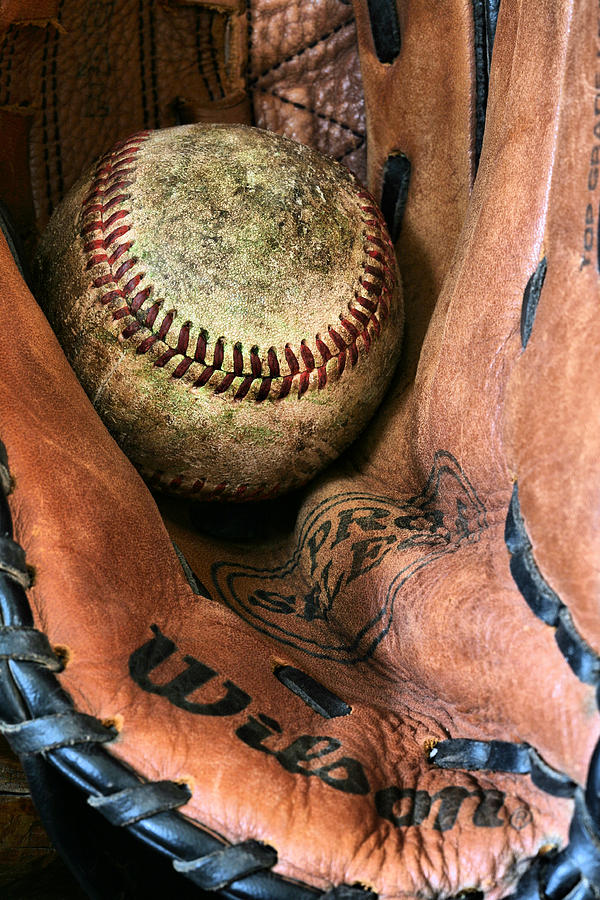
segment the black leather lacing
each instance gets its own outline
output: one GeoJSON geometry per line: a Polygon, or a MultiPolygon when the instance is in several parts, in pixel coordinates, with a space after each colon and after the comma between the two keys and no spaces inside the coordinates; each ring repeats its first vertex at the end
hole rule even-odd
{"type": "Polygon", "coordinates": [[[0,659],[4,660],[9,659],[34,662],[44,666],[53,671],[61,671],[63,667],[62,661],[50,646],[46,635],[31,627],[20,627],[0,626],[0,659]]]}
{"type": "Polygon", "coordinates": [[[392,64],[401,51],[402,42],[397,10],[396,0],[367,0],[367,5],[369,16],[374,49],[379,61],[384,64],[392,64]]]}
{"type": "Polygon", "coordinates": [[[544,256],[527,283],[523,296],[520,327],[522,348],[525,349],[530,338],[537,309],[547,270],[547,260],[544,256]]]}
{"type": "Polygon", "coordinates": [[[15,753],[21,756],[32,753],[37,754],[64,747],[70,747],[87,743],[98,744],[114,740],[116,733],[111,729],[107,728],[95,718],[75,711],[65,711],[54,715],[47,715],[13,724],[3,722],[0,726],[0,730],[6,737],[15,753]]]}
{"type": "Polygon", "coordinates": [[[411,171],[411,162],[405,153],[398,151],[388,156],[384,167],[381,191],[380,206],[393,243],[398,241],[402,227],[410,183],[411,171]]]}
{"type": "Polygon", "coordinates": [[[262,869],[272,867],[277,861],[277,854],[272,848],[253,840],[249,840],[234,846],[230,846],[193,860],[187,861],[175,861],[174,866],[176,870],[187,875],[204,890],[213,891],[219,891],[229,886],[239,879],[244,878],[262,869]]]}
{"type": "Polygon", "coordinates": [[[320,715],[329,719],[349,715],[352,711],[349,705],[319,682],[298,668],[287,666],[277,666],[274,670],[275,677],[285,686],[298,696],[312,709],[320,715]]]}
{"type": "MultiPolygon", "coordinates": [[[[510,772],[529,775],[538,787],[554,795],[575,798],[575,808],[566,849],[539,856],[520,880],[516,891],[508,900],[590,900],[600,898],[600,741],[596,747],[590,765],[585,793],[564,774],[554,771],[530,745],[496,741],[487,742],[464,739],[451,739],[438,743],[430,753],[430,762],[439,767],[510,772]]],[[[518,487],[515,483],[506,521],[505,539],[511,558],[511,573],[524,598],[534,613],[547,624],[555,628],[556,641],[575,674],[583,681],[597,686],[597,700],[600,689],[600,658],[577,631],[568,610],[543,576],[536,562],[533,549],[520,508],[518,487]]],[[[530,334],[538,298],[529,317],[526,344],[530,334]]]]}
{"type": "Polygon", "coordinates": [[[322,896],[322,900],[377,900],[377,895],[371,891],[361,886],[347,886],[343,885],[332,889],[322,896]]]}
{"type": "Polygon", "coordinates": [[[542,575],[535,560],[531,543],[521,513],[519,499],[518,484],[515,484],[506,521],[505,534],[506,545],[511,556],[510,563],[511,573],[521,593],[534,613],[547,624],[555,628],[555,638],[560,649],[578,678],[585,683],[600,685],[600,657],[577,631],[569,611],[542,575]]]}
{"type": "Polygon", "coordinates": [[[501,741],[491,741],[487,742],[468,739],[450,739],[440,742],[430,751],[429,758],[437,767],[449,769],[484,770],[530,775],[534,784],[543,790],[555,796],[566,797],[574,797],[577,785],[563,773],[557,771],[549,766],[540,756],[534,748],[528,745],[501,741]]]}
{"type": "Polygon", "coordinates": [[[475,65],[475,115],[474,119],[475,131],[475,163],[478,168],[482,148],[486,117],[489,82],[489,78],[500,0],[473,0],[474,51],[475,65]]]}
{"type": "MultiPolygon", "coordinates": [[[[600,741],[597,746],[591,760],[585,793],[566,776],[553,770],[529,745],[495,741],[486,742],[464,739],[451,739],[440,743],[431,751],[430,759],[433,764],[445,768],[483,769],[529,775],[538,787],[554,795],[575,798],[575,810],[569,834],[569,843],[564,850],[539,856],[520,880],[516,892],[507,900],[589,900],[600,897],[600,741]]],[[[505,540],[510,556],[510,572],[520,592],[534,614],[555,631],[556,642],[576,676],[585,683],[595,685],[598,705],[600,692],[600,657],[578,632],[569,611],[542,573],[536,561],[533,547],[521,512],[518,483],[515,483],[506,519],[505,540]]],[[[531,337],[547,271],[547,261],[544,256],[530,277],[524,291],[521,315],[521,342],[524,353],[531,337]]]]}
{"type": "MultiPolygon", "coordinates": [[[[525,878],[521,880],[512,900],[586,900],[600,897],[600,741],[592,757],[585,793],[578,788],[575,793],[575,811],[570,830],[568,846],[559,854],[538,858],[525,878]]],[[[568,610],[543,576],[536,562],[532,546],[520,508],[518,484],[515,484],[507,517],[505,532],[506,543],[511,557],[511,574],[532,611],[547,624],[555,628],[555,640],[574,672],[583,682],[596,685],[596,699],[600,685],[600,658],[578,632],[568,610]]],[[[544,260],[543,272],[538,269],[541,290],[545,268],[544,260]]],[[[532,316],[528,336],[533,325],[532,316]]]]}
{"type": "Polygon", "coordinates": [[[186,785],[168,781],[141,783],[137,786],[124,789],[108,795],[90,796],[88,800],[89,805],[100,811],[111,824],[121,827],[133,824],[143,819],[171,809],[176,809],[188,802],[191,797],[191,791],[186,785]]]}
{"type": "Polygon", "coordinates": [[[190,800],[190,790],[186,785],[167,781],[141,782],[137,775],[104,750],[102,745],[119,739],[116,730],[93,717],[77,712],[54,675],[64,668],[64,660],[51,647],[45,635],[33,627],[32,615],[26,594],[31,578],[22,548],[13,540],[12,519],[6,498],[12,487],[5,447],[0,441],[0,729],[16,752],[22,756],[38,754],[49,760],[59,771],[88,795],[88,803],[115,826],[124,828],[172,860],[174,869],[204,890],[219,891],[223,897],[259,900],[360,900],[376,900],[376,895],[361,886],[340,886],[324,893],[311,887],[287,880],[270,871],[277,861],[276,850],[252,839],[233,846],[175,811],[190,800]]]}

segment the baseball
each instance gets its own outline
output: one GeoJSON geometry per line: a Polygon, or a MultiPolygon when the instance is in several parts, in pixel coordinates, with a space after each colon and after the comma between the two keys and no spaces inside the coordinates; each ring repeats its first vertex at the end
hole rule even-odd
{"type": "Polygon", "coordinates": [[[304,484],[342,452],[359,433],[379,405],[398,361],[403,325],[403,306],[394,250],[374,201],[345,167],[294,141],[247,126],[190,125],[137,134],[115,145],[71,191],[56,210],[40,242],[35,266],[40,301],[74,370],[100,416],[126,454],[153,487],[203,499],[261,500],[304,484]]]}

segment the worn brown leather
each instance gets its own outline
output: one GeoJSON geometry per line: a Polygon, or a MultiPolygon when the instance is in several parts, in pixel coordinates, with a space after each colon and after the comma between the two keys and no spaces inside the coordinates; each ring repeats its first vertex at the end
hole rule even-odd
{"type": "MultiPolygon", "coordinates": [[[[371,189],[379,190],[382,163],[390,151],[409,154],[413,171],[398,249],[410,306],[405,362],[383,407],[358,443],[299,499],[291,527],[272,509],[255,511],[253,542],[209,537],[211,511],[155,501],[98,420],[3,245],[0,328],[4,335],[0,428],[15,486],[10,499],[17,535],[36,574],[30,597],[38,626],[69,655],[61,681],[79,710],[116,723],[120,734],[107,750],[149,779],[186,780],[194,792],[183,813],[234,842],[253,837],[277,848],[277,872],[321,889],[359,881],[387,900],[444,896],[477,889],[489,900],[506,896],[535,854],[565,843],[574,802],[546,794],[525,775],[437,769],[427,757],[433,743],[450,737],[529,743],[552,768],[583,785],[600,730],[593,688],[579,682],[555,642],[554,629],[535,616],[512,579],[504,529],[514,483],[538,568],[569,610],[581,637],[599,652],[597,491],[600,453],[595,379],[598,363],[597,191],[594,93],[597,66],[596,9],[591,0],[503,0],[498,22],[483,150],[474,183],[474,74],[467,3],[446,0],[433,16],[425,0],[399,0],[405,42],[395,69],[375,62],[365,9],[360,0],[355,7],[368,119],[371,189]],[[326,720],[280,682],[273,672],[283,664],[303,670],[350,706],[352,713],[326,720]],[[531,333],[524,347],[519,322],[526,286],[544,256],[548,267],[531,333]],[[183,699],[168,685],[196,659],[218,675],[183,699]],[[226,681],[240,688],[248,702],[229,715],[209,715],[203,706],[223,699],[226,681]],[[142,647],[175,644],[159,667],[146,671],[142,647]],[[174,537],[202,585],[191,589],[170,540],[174,537]],[[441,807],[450,787],[461,800],[451,816],[441,807]],[[265,514],[276,532],[261,539],[265,514]]],[[[345,3],[252,4],[251,78],[270,65],[284,90],[287,54],[302,80],[324,24],[350,21],[345,3]],[[297,25],[281,37],[281,15],[297,25]]],[[[317,144],[338,139],[331,119],[340,120],[358,83],[354,71],[337,94],[341,108],[313,116],[318,138],[308,129],[296,135],[317,144]]],[[[343,27],[326,39],[324,69],[355,57],[340,45],[343,27]]],[[[254,96],[256,110],[279,129],[281,108],[254,96]]],[[[118,116],[90,137],[87,151],[125,124],[118,116]]],[[[43,220],[43,176],[38,172],[33,184],[39,217],[43,220]]],[[[52,199],[61,192],[50,178],[52,199]]]]}
{"type": "Polygon", "coordinates": [[[312,3],[291,3],[286,0],[259,0],[248,5],[248,36],[249,48],[248,87],[253,99],[255,124],[312,145],[322,152],[344,163],[362,179],[366,181],[365,122],[361,69],[357,56],[356,29],[352,4],[341,0],[322,0],[312,3]]]}
{"type": "MultiPolygon", "coordinates": [[[[142,128],[157,128],[195,121],[248,122],[289,135],[348,163],[360,177],[364,176],[364,114],[352,8],[340,0],[320,0],[302,9],[285,1],[257,0],[247,11],[243,0],[207,3],[178,0],[139,4],[136,0],[55,0],[48,4],[2,3],[0,24],[5,22],[0,61],[0,110],[31,116],[30,168],[37,229],[43,227],[57,202],[90,164],[116,141],[142,128]]],[[[3,147],[0,151],[1,168],[12,165],[10,151],[3,147]]]]}

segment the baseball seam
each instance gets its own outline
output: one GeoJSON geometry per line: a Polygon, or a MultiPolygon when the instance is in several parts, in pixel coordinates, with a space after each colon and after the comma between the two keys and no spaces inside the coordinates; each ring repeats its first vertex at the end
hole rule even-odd
{"type": "Polygon", "coordinates": [[[224,369],[225,337],[219,337],[211,349],[207,332],[201,328],[195,342],[191,337],[192,322],[186,320],[177,331],[173,326],[178,312],[172,307],[163,313],[164,299],[154,297],[154,284],[146,282],[146,275],[138,266],[138,260],[130,251],[134,244],[132,214],[126,202],[132,197],[128,190],[136,178],[136,156],[151,133],[145,130],[116,145],[97,165],[90,191],[83,202],[81,235],[87,270],[92,273],[92,286],[100,292],[99,303],[110,310],[113,322],[122,323],[121,338],[125,341],[135,340],[137,354],[145,354],[153,348],[163,350],[153,364],[157,368],[168,368],[173,379],[182,379],[195,363],[195,378],[186,377],[190,387],[198,389],[211,386],[215,394],[225,393],[238,378],[233,400],[282,400],[294,392],[300,398],[312,386],[321,391],[330,378],[340,378],[348,363],[354,368],[359,358],[359,344],[367,354],[373,340],[379,336],[381,324],[389,314],[390,297],[395,285],[394,252],[381,215],[370,194],[363,189],[358,192],[363,219],[365,259],[354,298],[348,305],[348,314],[340,314],[338,327],[328,326],[327,335],[316,334],[312,347],[305,338],[296,350],[288,343],[284,349],[285,362],[272,346],[262,360],[256,345],[245,356],[240,342],[233,342],[233,365],[224,369]],[[173,368],[170,364],[175,357],[182,357],[173,368]]]}

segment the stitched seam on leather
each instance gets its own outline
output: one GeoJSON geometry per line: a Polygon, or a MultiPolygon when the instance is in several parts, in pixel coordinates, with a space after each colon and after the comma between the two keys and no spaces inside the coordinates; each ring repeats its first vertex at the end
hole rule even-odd
{"type": "Polygon", "coordinates": [[[3,88],[5,95],[0,104],[6,106],[10,105],[10,101],[12,84],[12,70],[16,44],[17,27],[12,23],[8,28],[2,40],[0,37],[0,80],[4,80],[3,88]]]}
{"type": "Polygon", "coordinates": [[[255,90],[265,95],[272,97],[283,103],[291,106],[302,111],[305,111],[326,122],[334,125],[345,131],[349,132],[354,136],[364,142],[364,134],[356,131],[349,125],[343,123],[337,119],[319,112],[314,108],[282,96],[274,90],[266,88],[260,87],[255,90]]]}
{"type": "Polygon", "coordinates": [[[248,395],[258,403],[267,399],[282,400],[297,390],[299,398],[309,389],[312,372],[320,390],[334,374],[326,368],[336,366],[335,376],[340,379],[348,363],[352,368],[359,359],[359,340],[367,353],[389,313],[389,302],[395,279],[392,248],[381,216],[369,194],[363,190],[358,191],[365,228],[363,273],[359,279],[361,290],[348,305],[348,312],[340,315],[341,328],[329,328],[326,338],[317,333],[312,350],[307,339],[301,340],[299,354],[286,344],[284,368],[289,368],[289,374],[282,374],[277,352],[272,346],[262,360],[254,347],[244,356],[240,343],[233,343],[233,371],[223,368],[224,345],[222,337],[215,342],[211,360],[207,358],[207,334],[201,328],[193,354],[188,353],[192,323],[188,320],[182,324],[173,343],[166,342],[178,312],[172,308],[162,315],[163,299],[152,301],[154,285],[144,283],[145,273],[136,270],[137,259],[129,253],[133,244],[131,214],[126,205],[131,196],[126,190],[135,180],[136,155],[151,132],[144,131],[116,145],[110,153],[99,161],[90,191],[83,204],[83,224],[81,230],[88,270],[97,269],[91,285],[101,292],[100,303],[110,309],[113,321],[130,318],[120,334],[125,341],[134,338],[143,328],[151,332],[137,344],[136,353],[142,354],[161,344],[167,348],[153,364],[160,369],[178,355],[182,359],[171,374],[174,379],[183,378],[193,364],[202,364],[203,370],[190,387],[201,388],[210,385],[216,393],[223,393],[238,379],[242,379],[233,398],[241,401],[248,395]],[[218,384],[210,383],[215,373],[224,376],[218,384]]]}
{"type": "Polygon", "coordinates": [[[353,16],[339,24],[333,29],[286,57],[250,79],[249,84],[250,88],[254,87],[259,80],[269,75],[284,65],[294,61],[302,56],[308,51],[325,42],[345,28],[351,26],[355,26],[355,20],[353,16]]]}
{"type": "Polygon", "coordinates": [[[216,50],[212,33],[213,15],[220,15],[215,11],[202,9],[198,7],[195,11],[195,45],[198,70],[211,103],[226,96],[216,55],[216,50]],[[213,85],[212,87],[208,76],[212,77],[213,85]]]}
{"type": "Polygon", "coordinates": [[[249,483],[240,483],[228,481],[212,482],[205,478],[196,478],[192,481],[186,474],[179,471],[152,470],[148,468],[140,467],[139,472],[153,490],[167,489],[171,492],[175,492],[196,497],[200,495],[207,500],[218,500],[227,498],[235,502],[249,502],[272,499],[277,496],[281,489],[281,482],[268,486],[264,484],[250,488],[249,483]]]}

